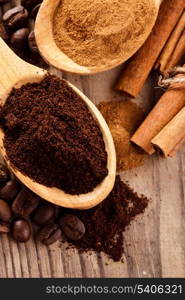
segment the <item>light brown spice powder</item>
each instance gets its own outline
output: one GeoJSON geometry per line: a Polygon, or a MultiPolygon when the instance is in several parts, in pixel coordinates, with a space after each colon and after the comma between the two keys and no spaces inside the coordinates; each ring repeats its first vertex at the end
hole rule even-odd
{"type": "Polygon", "coordinates": [[[135,168],[141,166],[146,156],[144,152],[136,146],[130,142],[130,138],[143,120],[144,118],[144,114],[140,107],[139,107],[134,103],[129,100],[117,101],[106,102],[100,103],[98,107],[107,122],[112,134],[115,145],[117,157],[117,168],[119,172],[135,168]]]}
{"type": "Polygon", "coordinates": [[[149,27],[152,27],[155,17],[156,7],[153,0],[62,0],[56,11],[53,24],[54,38],[57,45],[62,51],[80,65],[87,66],[98,66],[107,65],[113,61],[120,61],[121,57],[123,61],[129,58],[137,49],[146,38],[146,34],[149,27]]]}

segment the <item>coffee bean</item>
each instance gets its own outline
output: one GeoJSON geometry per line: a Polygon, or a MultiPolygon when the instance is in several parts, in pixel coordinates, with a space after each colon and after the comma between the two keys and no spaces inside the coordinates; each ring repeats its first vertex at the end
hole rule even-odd
{"type": "Polygon", "coordinates": [[[39,52],[38,49],[35,37],[34,31],[33,31],[29,34],[28,39],[29,46],[32,52],[34,52],[38,53],[39,52]]]}
{"type": "Polygon", "coordinates": [[[0,36],[4,41],[5,39],[5,41],[9,39],[9,35],[8,30],[7,30],[2,22],[0,22],[0,36]]]}
{"type": "Polygon", "coordinates": [[[15,195],[16,196],[20,189],[20,185],[16,179],[15,178],[10,180],[4,185],[6,186],[2,186],[4,187],[0,189],[0,198],[2,198],[4,200],[10,201],[14,199],[15,195]]]}
{"type": "Polygon", "coordinates": [[[15,32],[12,34],[10,41],[10,45],[15,49],[13,50],[20,51],[21,51],[25,49],[28,43],[28,41],[29,29],[27,28],[22,28],[20,29],[19,29],[15,32]]]}
{"type": "Polygon", "coordinates": [[[22,28],[20,29],[19,29],[15,32],[12,34],[10,41],[10,45],[15,49],[13,50],[20,51],[21,51],[25,49],[28,43],[28,41],[29,29],[27,28],[22,28]]]}
{"type": "Polygon", "coordinates": [[[68,239],[76,241],[80,239],[84,236],[85,232],[85,227],[81,220],[77,217],[75,215],[69,214],[61,218],[60,219],[60,225],[62,230],[68,239]]]}
{"type": "Polygon", "coordinates": [[[10,176],[9,170],[7,169],[5,165],[1,164],[0,165],[0,184],[3,184],[8,181],[8,180],[10,176]]]}
{"type": "Polygon", "coordinates": [[[44,204],[46,205],[43,205],[36,210],[33,217],[33,221],[37,224],[39,225],[43,225],[49,222],[54,218],[55,214],[55,209],[54,205],[44,204]]]}
{"type": "Polygon", "coordinates": [[[23,26],[26,22],[28,18],[28,13],[26,9],[23,6],[19,5],[7,11],[3,16],[3,21],[5,24],[5,25],[14,30],[15,29],[17,29],[23,26]]]}
{"type": "Polygon", "coordinates": [[[31,230],[30,225],[27,220],[22,219],[14,222],[12,232],[13,237],[16,241],[21,242],[27,242],[30,238],[31,234],[31,230]]]}
{"type": "Polygon", "coordinates": [[[36,235],[37,240],[38,240],[45,244],[45,245],[49,245],[52,244],[61,238],[61,231],[58,225],[56,224],[50,224],[46,225],[39,230],[36,235]]]}
{"type": "Polygon", "coordinates": [[[12,211],[17,215],[24,217],[28,217],[37,207],[38,206],[40,201],[40,197],[39,197],[28,189],[26,188],[24,188],[16,197],[12,205],[12,211]]]}
{"type": "Polygon", "coordinates": [[[10,230],[10,225],[8,223],[0,222],[0,233],[8,233],[10,230]]]}
{"type": "Polygon", "coordinates": [[[35,223],[32,221],[31,226],[32,224],[32,231],[35,236],[40,228],[40,226],[39,226],[35,223]]]}
{"type": "Polygon", "coordinates": [[[5,201],[1,200],[0,201],[0,221],[7,222],[9,222],[10,221],[12,217],[12,213],[9,206],[5,201]]]}
{"type": "Polygon", "coordinates": [[[38,4],[42,2],[44,0],[22,0],[21,3],[26,9],[31,10],[38,4]]]}
{"type": "Polygon", "coordinates": [[[41,5],[41,3],[37,5],[32,9],[32,10],[30,14],[30,18],[34,19],[35,21],[36,18],[41,5]]]}

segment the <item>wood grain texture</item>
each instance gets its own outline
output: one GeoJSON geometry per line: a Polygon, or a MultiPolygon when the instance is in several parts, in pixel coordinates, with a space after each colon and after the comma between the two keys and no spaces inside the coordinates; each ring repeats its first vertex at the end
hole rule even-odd
{"type": "MultiPolygon", "coordinates": [[[[115,263],[110,260],[103,254],[97,255],[95,252],[90,255],[84,254],[79,254],[76,250],[72,249],[65,251],[65,245],[56,244],[48,247],[30,240],[27,244],[18,244],[6,235],[0,234],[0,278],[22,277],[26,278],[37,277],[119,277],[185,277],[185,164],[185,146],[183,146],[176,157],[166,159],[156,156],[149,157],[142,167],[123,173],[122,178],[129,181],[130,185],[137,191],[143,193],[148,196],[151,200],[148,208],[144,215],[140,216],[131,225],[124,234],[125,240],[125,246],[124,263],[115,263]]],[[[79,88],[96,104],[101,101],[118,100],[122,99],[122,96],[117,94],[111,89],[117,76],[120,72],[120,68],[93,76],[83,77],[64,73],[63,77],[69,80],[79,88]]],[[[144,106],[147,111],[154,102],[153,91],[151,88],[152,81],[149,79],[137,100],[138,104],[144,106]]],[[[61,73],[52,68],[51,72],[61,76],[61,73]]]]}

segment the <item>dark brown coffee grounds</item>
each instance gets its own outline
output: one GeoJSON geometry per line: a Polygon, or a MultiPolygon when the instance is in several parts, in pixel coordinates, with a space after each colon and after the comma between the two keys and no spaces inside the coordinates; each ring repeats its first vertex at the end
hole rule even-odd
{"type": "MultiPolygon", "coordinates": [[[[26,242],[31,236],[47,245],[55,243],[57,241],[69,241],[66,250],[72,247],[76,248],[82,252],[88,252],[88,250],[93,250],[97,252],[103,252],[107,254],[115,261],[122,261],[122,255],[124,251],[124,230],[137,215],[144,212],[149,200],[143,196],[138,196],[127,184],[122,182],[119,176],[117,176],[113,190],[105,200],[101,204],[94,208],[86,211],[71,210],[63,208],[47,202],[36,195],[28,189],[24,187],[17,187],[15,194],[15,185],[9,185],[10,181],[6,181],[3,187],[0,187],[0,192],[3,200],[0,201],[0,232],[10,232],[10,235],[17,241],[22,241],[26,242]],[[1,191],[6,190],[6,195],[1,191]],[[14,193],[14,197],[12,199],[12,193],[14,193]]],[[[5,167],[0,164],[0,168],[5,167]]]]}
{"type": "Polygon", "coordinates": [[[71,89],[65,81],[58,78],[56,76],[48,75],[39,83],[26,84],[19,89],[13,89],[8,98],[0,113],[0,124],[5,133],[4,143],[8,158],[14,167],[34,180],[49,187],[56,187],[61,189],[70,194],[78,194],[90,192],[104,179],[108,172],[107,167],[107,155],[101,131],[92,116],[83,100],[71,89]]]}
{"type": "Polygon", "coordinates": [[[123,244],[123,233],[125,229],[135,217],[139,214],[143,213],[147,206],[149,201],[146,197],[142,195],[140,196],[131,189],[126,183],[122,182],[119,176],[117,176],[116,181],[114,187],[112,191],[109,195],[101,204],[96,207],[86,211],[70,210],[66,209],[63,214],[72,214],[76,216],[84,223],[86,230],[84,235],[79,241],[74,241],[67,239],[70,243],[79,249],[80,251],[85,252],[89,250],[94,250],[97,252],[103,252],[107,254],[115,261],[119,261],[121,258],[124,251],[123,244]]]}

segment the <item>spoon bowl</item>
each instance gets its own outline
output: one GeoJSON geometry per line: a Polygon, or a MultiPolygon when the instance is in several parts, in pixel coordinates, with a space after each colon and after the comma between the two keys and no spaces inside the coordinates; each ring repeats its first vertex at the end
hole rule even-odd
{"type": "Polygon", "coordinates": [[[123,58],[115,59],[103,66],[94,66],[90,67],[82,66],[77,63],[65,54],[56,44],[54,40],[53,33],[53,20],[55,12],[57,8],[60,3],[60,0],[44,0],[39,10],[36,21],[35,26],[35,34],[37,45],[39,49],[40,53],[46,62],[47,62],[51,65],[60,70],[83,75],[88,75],[93,74],[111,69],[121,64],[131,57],[142,45],[149,35],[154,25],[157,18],[159,6],[160,6],[161,0],[153,0],[156,6],[156,10],[155,14],[151,16],[152,20],[150,26],[148,26],[146,31],[140,44],[137,43],[136,47],[131,51],[127,57],[123,61],[123,58]]]}
{"type": "MultiPolygon", "coordinates": [[[[0,150],[3,157],[6,161],[10,168],[20,181],[35,193],[46,200],[60,206],[77,209],[88,209],[97,205],[106,198],[111,191],[114,185],[116,173],[116,156],[115,149],[111,133],[102,115],[93,103],[80,91],[74,86],[68,82],[69,86],[77,93],[86,104],[89,110],[98,124],[102,132],[106,150],[108,155],[107,167],[108,169],[108,174],[102,182],[91,192],[79,195],[70,195],[59,189],[55,188],[49,188],[34,181],[30,178],[24,175],[11,164],[7,157],[3,141],[4,137],[4,133],[2,129],[0,129],[0,150]]],[[[12,88],[20,88],[23,84],[36,82],[40,82],[46,74],[47,72],[39,68],[25,62],[14,54],[12,50],[5,44],[1,38],[0,39],[0,96],[1,106],[5,103],[8,96],[12,88]]]]}

